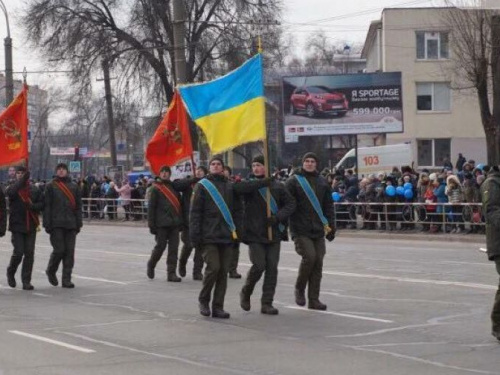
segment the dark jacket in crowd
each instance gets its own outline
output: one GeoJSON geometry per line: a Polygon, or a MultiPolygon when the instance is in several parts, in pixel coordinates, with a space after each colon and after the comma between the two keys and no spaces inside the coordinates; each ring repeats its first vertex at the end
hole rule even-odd
{"type": "Polygon", "coordinates": [[[8,187],[7,191],[7,195],[9,199],[9,229],[11,232],[28,233],[35,231],[40,223],[39,218],[39,214],[43,209],[44,204],[42,192],[35,185],[30,185],[28,181],[29,177],[27,172],[23,177],[8,187]],[[27,202],[23,202],[22,196],[24,196],[27,202]]]}
{"type": "Polygon", "coordinates": [[[3,191],[1,187],[0,188],[0,237],[4,236],[6,232],[7,215],[6,202],[5,196],[3,191]]]}
{"type": "MultiPolygon", "coordinates": [[[[295,211],[290,218],[290,229],[292,234],[292,238],[299,236],[303,236],[311,238],[319,238],[324,237],[325,233],[324,226],[296,178],[292,176],[286,181],[286,186],[291,195],[295,198],[297,207],[295,211]]],[[[310,173],[306,172],[299,168],[294,173],[306,177],[317,197],[322,207],[323,213],[328,221],[331,228],[334,228],[334,224],[333,201],[331,195],[331,191],[325,179],[316,172],[310,173]]]]}
{"type": "Polygon", "coordinates": [[[483,210],[486,220],[486,235],[487,253],[490,260],[500,256],[500,172],[490,172],[481,186],[481,191],[483,210]]]}
{"type": "Polygon", "coordinates": [[[182,213],[183,225],[187,227],[189,224],[189,215],[191,199],[194,185],[200,180],[197,178],[184,178],[186,179],[181,179],[173,181],[172,185],[175,190],[182,193],[181,198],[182,213]]]}
{"type": "Polygon", "coordinates": [[[270,186],[270,192],[277,204],[278,210],[275,216],[278,222],[272,226],[272,240],[269,240],[268,234],[267,215],[267,206],[266,201],[258,190],[242,193],[244,205],[243,234],[242,242],[247,243],[264,243],[266,244],[281,241],[281,234],[279,230],[279,223],[286,224],[290,215],[292,214],[296,206],[295,200],[287,191],[283,183],[277,181],[273,181],[270,186]]]}
{"type": "Polygon", "coordinates": [[[55,177],[53,181],[49,182],[46,187],[45,194],[45,203],[43,215],[43,225],[47,232],[49,232],[54,228],[59,228],[79,231],[82,226],[82,202],[80,190],[77,184],[73,183],[69,177],[61,178],[55,177]],[[72,207],[68,198],[60,188],[56,186],[55,181],[63,183],[74,197],[76,205],[75,208],[72,207]]]}
{"type": "Polygon", "coordinates": [[[181,212],[177,212],[173,205],[155,185],[156,184],[161,184],[173,193],[181,206],[181,196],[174,188],[171,181],[162,181],[153,184],[148,204],[148,226],[152,228],[179,227],[183,222],[182,207],[180,207],[181,212]]]}

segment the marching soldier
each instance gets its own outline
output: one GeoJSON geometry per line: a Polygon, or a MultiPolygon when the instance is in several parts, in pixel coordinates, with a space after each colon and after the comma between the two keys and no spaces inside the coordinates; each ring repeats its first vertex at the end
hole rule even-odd
{"type": "MultiPolygon", "coordinates": [[[[224,165],[221,156],[215,156],[210,160],[208,176],[197,183],[194,189],[190,213],[190,237],[193,247],[201,247],[203,257],[206,267],[203,279],[203,285],[199,295],[200,315],[226,319],[231,315],[224,310],[224,302],[227,285],[228,272],[234,249],[234,243],[238,240],[237,227],[242,218],[242,209],[236,192],[243,187],[247,188],[246,183],[232,183],[224,176],[223,169],[224,165]],[[213,291],[212,312],[209,306],[213,291]]],[[[269,179],[252,184],[255,189],[268,185],[269,179]]]]}
{"type": "Polygon", "coordinates": [[[5,195],[1,187],[0,188],[0,237],[4,236],[6,232],[7,213],[6,204],[6,200],[5,195]]]}
{"type": "MultiPolygon", "coordinates": [[[[16,286],[15,274],[19,265],[22,263],[21,277],[23,286],[23,290],[33,290],[34,288],[31,282],[35,248],[36,235],[40,225],[39,214],[42,210],[44,205],[42,192],[36,187],[30,184],[29,181],[30,174],[25,167],[20,166],[16,168],[16,182],[11,183],[7,189],[7,195],[9,199],[9,229],[12,233],[13,253],[7,271],[7,275],[8,285],[14,289],[16,286]]],[[[0,215],[5,215],[5,199],[0,197],[3,202],[4,209],[0,209],[0,215]]],[[[0,227],[0,236],[2,231],[0,227]]]]}
{"type": "MultiPolygon", "coordinates": [[[[279,311],[273,306],[273,302],[277,281],[280,252],[280,241],[286,234],[286,228],[284,224],[295,209],[295,202],[293,198],[286,190],[282,183],[273,180],[269,188],[264,188],[249,193],[243,194],[244,204],[244,227],[243,242],[249,245],[249,257],[253,265],[248,272],[246,280],[240,294],[240,304],[243,310],[249,311],[251,307],[250,299],[256,284],[265,272],[261,302],[261,314],[277,315],[279,311]],[[272,215],[268,220],[267,215],[266,192],[270,188],[271,195],[271,209],[272,215]],[[272,238],[267,237],[269,225],[272,229],[272,238]]],[[[260,155],[254,158],[252,164],[252,172],[254,177],[259,180],[265,177],[265,166],[264,157],[260,155]]]]}
{"type": "Polygon", "coordinates": [[[74,265],[74,257],[77,234],[80,232],[82,225],[82,202],[80,189],[76,183],[72,182],[68,174],[68,168],[66,164],[61,163],[56,166],[56,175],[54,179],[46,185],[45,196],[45,204],[43,218],[43,225],[46,231],[50,236],[50,241],[53,248],[46,271],[49,283],[54,286],[58,286],[58,281],[56,273],[62,261],[62,288],[74,288],[75,286],[71,280],[72,272],[74,265]]]}
{"type": "MultiPolygon", "coordinates": [[[[182,278],[186,276],[186,265],[193,249],[192,245],[189,238],[189,212],[192,193],[192,187],[191,187],[182,193],[183,213],[183,229],[181,235],[181,239],[183,243],[179,259],[179,274],[182,278]]],[[[203,277],[202,271],[203,267],[203,259],[201,253],[201,249],[195,248],[193,260],[193,280],[197,280],[201,281],[203,277]]],[[[195,175],[197,179],[202,179],[209,173],[205,166],[198,166],[195,171],[195,175]]]]}
{"type": "Polygon", "coordinates": [[[171,282],[180,282],[181,278],[177,276],[176,272],[178,256],[179,234],[183,221],[183,209],[180,194],[177,192],[190,188],[191,184],[197,181],[197,179],[189,179],[172,182],[170,181],[171,169],[167,166],[163,166],[160,170],[159,176],[161,181],[153,183],[148,205],[148,224],[151,234],[155,235],[156,245],[147,264],[147,274],[150,279],[155,278],[155,269],[156,265],[161,258],[168,244],[167,257],[167,280],[171,282]]]}
{"type": "MultiPolygon", "coordinates": [[[[495,262],[497,272],[500,276],[500,172],[498,167],[494,166],[488,174],[486,179],[481,186],[481,191],[483,210],[486,221],[486,242],[488,259],[495,262]]],[[[500,284],[496,293],[493,308],[491,313],[492,335],[500,342],[500,284]]]]}
{"type": "Polygon", "coordinates": [[[290,228],[296,251],[302,258],[295,287],[295,295],[296,303],[300,306],[305,306],[306,302],[305,295],[305,289],[308,285],[308,308],[316,310],[326,310],[327,306],[320,302],[319,298],[323,264],[326,249],[325,244],[325,238],[331,242],[335,237],[333,206],[330,189],[326,181],[317,171],[318,158],[314,153],[310,152],[305,154],[302,160],[302,168],[297,169],[292,177],[286,182],[286,186],[291,195],[296,199],[297,208],[290,218],[290,228]]]}

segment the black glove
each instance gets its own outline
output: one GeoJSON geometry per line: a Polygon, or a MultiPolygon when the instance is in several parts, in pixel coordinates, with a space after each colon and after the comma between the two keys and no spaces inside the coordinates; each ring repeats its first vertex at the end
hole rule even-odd
{"type": "Polygon", "coordinates": [[[149,229],[151,234],[156,235],[157,235],[157,228],[155,227],[150,227],[149,229]]]}
{"type": "Polygon", "coordinates": [[[267,218],[267,222],[268,226],[273,226],[278,223],[278,220],[276,216],[272,215],[271,217],[267,218]]]}
{"type": "Polygon", "coordinates": [[[335,238],[335,230],[333,229],[324,237],[330,242],[332,242],[335,238]]]}

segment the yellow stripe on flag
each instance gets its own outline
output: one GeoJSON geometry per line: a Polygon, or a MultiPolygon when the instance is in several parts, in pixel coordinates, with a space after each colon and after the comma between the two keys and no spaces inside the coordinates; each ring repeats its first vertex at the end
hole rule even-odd
{"type": "Polygon", "coordinates": [[[266,138],[266,130],[264,121],[265,101],[265,97],[257,97],[238,106],[213,114],[199,118],[195,121],[205,134],[208,143],[211,147],[212,153],[219,153],[245,143],[261,140],[266,138]]]}

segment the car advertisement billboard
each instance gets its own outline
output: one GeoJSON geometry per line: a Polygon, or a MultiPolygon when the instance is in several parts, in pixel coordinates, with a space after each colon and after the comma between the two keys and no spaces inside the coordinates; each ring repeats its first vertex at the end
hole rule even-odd
{"type": "Polygon", "coordinates": [[[284,77],[282,81],[285,139],[295,139],[291,136],[312,136],[403,132],[401,72],[391,72],[389,73],[367,73],[323,76],[306,76],[284,77]]]}

